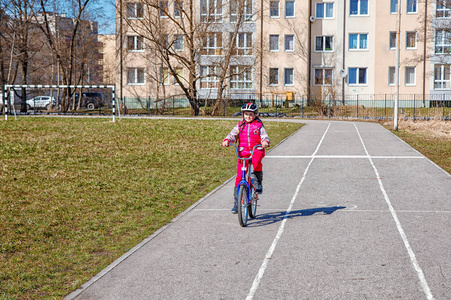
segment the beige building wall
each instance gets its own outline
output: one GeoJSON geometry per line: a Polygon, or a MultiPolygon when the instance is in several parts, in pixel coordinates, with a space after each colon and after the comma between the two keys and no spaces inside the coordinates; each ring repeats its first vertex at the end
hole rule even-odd
{"type": "Polygon", "coordinates": [[[99,35],[98,40],[102,43],[103,65],[103,80],[105,84],[115,84],[116,78],[116,35],[99,35]]]}
{"type": "Polygon", "coordinates": [[[311,74],[309,83],[311,87],[311,94],[313,99],[318,100],[337,95],[342,93],[342,85],[343,81],[339,74],[343,66],[343,43],[342,39],[343,33],[343,14],[344,4],[340,2],[313,0],[311,10],[311,20],[309,19],[310,24],[311,40],[310,52],[311,54],[311,65],[309,70],[311,74]],[[328,3],[333,3],[333,17],[317,18],[318,14],[318,4],[325,5],[328,3]],[[324,77],[322,80],[317,76],[318,72],[324,72],[331,69],[332,75],[330,82],[326,82],[324,77]],[[323,49],[319,49],[318,40],[322,40],[324,44],[329,38],[333,37],[332,50],[323,45],[323,49]],[[319,83],[323,80],[323,84],[319,83]]]}
{"type": "Polygon", "coordinates": [[[344,40],[345,46],[345,69],[348,77],[345,86],[345,95],[352,96],[358,95],[373,94],[375,93],[375,84],[376,72],[375,68],[376,54],[375,56],[377,44],[375,30],[378,18],[376,7],[376,1],[369,1],[368,15],[350,15],[351,6],[347,0],[346,12],[345,16],[346,20],[345,26],[346,26],[344,36],[340,39],[344,40]],[[367,84],[351,84],[349,80],[350,68],[367,68],[367,84]],[[367,49],[350,49],[350,34],[367,35],[367,49]]]}
{"type": "MultiPolygon", "coordinates": [[[[279,94],[279,98],[285,99],[285,92],[295,92],[295,98],[301,97],[307,93],[308,81],[308,65],[310,52],[308,48],[309,12],[309,5],[308,1],[295,1],[294,17],[285,17],[286,1],[275,1],[279,3],[279,16],[270,16],[270,1],[263,1],[263,28],[259,19],[257,22],[257,35],[258,41],[262,35],[263,43],[262,52],[262,91],[267,94],[269,92],[279,94]],[[278,84],[270,84],[270,68],[278,69],[278,84]],[[279,36],[278,46],[278,50],[270,49],[270,36],[279,36]],[[285,70],[293,68],[293,83],[287,83],[288,79],[285,78],[285,70]],[[293,46],[293,50],[284,46],[286,42],[292,35],[294,39],[293,46]]],[[[256,90],[259,91],[258,85],[256,90]]]]}
{"type": "MultiPolygon", "coordinates": [[[[399,94],[423,94],[423,79],[425,74],[423,64],[424,41],[423,37],[424,3],[418,1],[417,13],[407,13],[407,1],[400,1],[401,5],[400,44],[399,94]],[[416,34],[416,43],[415,47],[407,48],[407,38],[408,32],[416,34]],[[414,82],[409,84],[406,77],[406,68],[415,68],[415,78],[414,82]]],[[[377,17],[375,32],[376,47],[375,52],[376,59],[373,65],[375,70],[374,79],[374,93],[379,94],[395,94],[395,84],[389,84],[389,66],[396,69],[397,63],[397,53],[396,48],[390,48],[390,32],[396,32],[397,28],[397,14],[390,13],[390,1],[377,1],[377,5],[376,9],[377,17]]]]}

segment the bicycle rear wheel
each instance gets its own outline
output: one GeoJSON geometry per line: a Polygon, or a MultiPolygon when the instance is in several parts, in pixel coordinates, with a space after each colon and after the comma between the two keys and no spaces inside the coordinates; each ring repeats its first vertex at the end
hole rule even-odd
{"type": "Polygon", "coordinates": [[[249,213],[249,218],[253,219],[254,218],[256,217],[257,205],[258,196],[255,190],[255,187],[253,186],[252,185],[250,194],[249,213]]]}
{"type": "Polygon", "coordinates": [[[247,188],[244,184],[239,187],[238,198],[238,214],[239,224],[243,227],[247,226],[248,212],[247,189],[247,188]]]}

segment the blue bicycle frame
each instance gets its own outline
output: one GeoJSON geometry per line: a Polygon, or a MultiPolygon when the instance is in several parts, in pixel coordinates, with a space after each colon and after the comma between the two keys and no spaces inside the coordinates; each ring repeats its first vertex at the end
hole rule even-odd
{"type": "MultiPolygon", "coordinates": [[[[235,148],[238,159],[242,160],[242,166],[241,171],[242,169],[242,175],[241,180],[238,185],[238,187],[244,184],[247,188],[247,203],[245,204],[249,204],[250,198],[251,187],[246,179],[246,172],[247,170],[246,165],[246,161],[250,161],[248,163],[248,167],[249,169],[252,164],[252,160],[251,160],[255,150],[256,149],[262,146],[263,145],[255,145],[252,150],[251,153],[250,157],[246,158],[239,155],[238,147],[234,144],[233,144],[235,148]]],[[[254,178],[250,178],[250,181],[253,186],[253,184],[254,178]]],[[[234,200],[238,201],[238,194],[237,192],[237,198],[234,200]]]]}

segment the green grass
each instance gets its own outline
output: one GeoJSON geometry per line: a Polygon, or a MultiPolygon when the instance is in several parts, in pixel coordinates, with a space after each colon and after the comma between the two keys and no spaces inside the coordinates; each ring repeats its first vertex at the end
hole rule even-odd
{"type": "MultiPolygon", "coordinates": [[[[222,120],[182,120],[124,119],[113,124],[110,119],[53,118],[24,118],[0,122],[0,299],[61,298],[85,282],[127,251],[233,175],[235,171],[235,162],[233,149],[220,147],[221,141],[237,122],[222,120]]],[[[303,125],[290,123],[264,122],[273,146],[303,125]]]]}

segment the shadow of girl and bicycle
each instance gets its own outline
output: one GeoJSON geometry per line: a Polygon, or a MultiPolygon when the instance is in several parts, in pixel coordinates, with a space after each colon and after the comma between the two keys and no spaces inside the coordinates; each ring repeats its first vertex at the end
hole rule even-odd
{"type": "Polygon", "coordinates": [[[317,214],[325,215],[329,215],[333,213],[338,210],[347,208],[344,206],[333,206],[331,207],[325,207],[306,209],[299,210],[295,210],[288,212],[284,211],[265,213],[261,213],[259,214],[257,210],[257,216],[249,222],[247,226],[250,227],[266,226],[267,225],[279,222],[286,218],[289,219],[299,217],[311,216],[317,214]]]}

